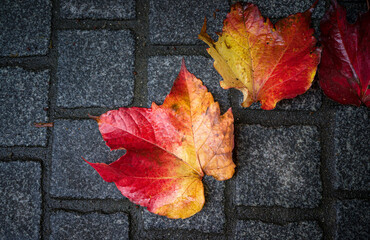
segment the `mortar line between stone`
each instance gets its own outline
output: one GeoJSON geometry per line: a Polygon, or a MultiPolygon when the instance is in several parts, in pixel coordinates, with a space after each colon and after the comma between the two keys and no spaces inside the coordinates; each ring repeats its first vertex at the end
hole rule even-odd
{"type": "Polygon", "coordinates": [[[323,234],[324,239],[335,239],[336,225],[336,214],[334,205],[336,201],[332,198],[334,189],[333,182],[336,176],[335,177],[334,152],[334,137],[335,113],[330,107],[326,97],[320,110],[324,113],[322,117],[323,119],[322,123],[320,126],[320,140],[321,154],[320,158],[321,162],[320,169],[320,175],[322,182],[322,202],[321,206],[323,219],[320,223],[323,230],[323,234]]]}
{"type": "MultiPolygon", "coordinates": [[[[56,24],[58,20],[59,12],[59,0],[52,0],[51,17],[51,29],[50,44],[49,51],[47,55],[49,61],[48,66],[50,70],[50,77],[48,97],[48,116],[49,122],[54,122],[54,110],[55,106],[57,89],[56,90],[57,81],[56,77],[57,65],[57,59],[58,55],[57,50],[55,47],[57,43],[57,34],[55,28],[56,24]]],[[[43,219],[41,227],[42,230],[41,235],[41,239],[49,239],[51,233],[50,224],[50,215],[51,211],[50,204],[50,198],[49,194],[50,184],[51,159],[52,155],[53,129],[47,128],[47,148],[48,150],[44,162],[42,175],[43,203],[43,210],[42,219],[43,219]]]]}

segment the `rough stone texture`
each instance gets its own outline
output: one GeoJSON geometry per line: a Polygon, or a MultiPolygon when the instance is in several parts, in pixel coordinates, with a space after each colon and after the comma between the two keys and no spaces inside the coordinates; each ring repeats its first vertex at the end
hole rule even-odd
{"type": "Polygon", "coordinates": [[[33,125],[34,122],[48,122],[47,113],[44,109],[48,106],[49,71],[32,72],[19,68],[0,68],[0,146],[13,146],[17,145],[28,146],[45,146],[47,141],[46,128],[35,128],[33,125]]]}
{"type": "Polygon", "coordinates": [[[119,107],[129,105],[132,101],[133,97],[134,77],[133,73],[134,69],[134,41],[132,33],[126,30],[114,31],[100,30],[102,31],[92,31],[68,30],[68,31],[58,31],[58,41],[57,46],[59,55],[57,72],[58,84],[57,105],[63,107],[89,107],[94,106],[119,107]]]}
{"type": "Polygon", "coordinates": [[[104,142],[99,132],[97,123],[92,120],[76,121],[78,120],[56,120],[54,126],[53,131],[54,135],[52,157],[51,187],[50,192],[52,196],[57,197],[84,198],[100,198],[98,199],[109,198],[120,199],[124,198],[113,183],[106,183],[94,169],[85,162],[82,157],[91,162],[102,162],[109,163],[115,161],[124,154],[124,151],[117,151],[111,152],[104,142]]]}
{"type": "Polygon", "coordinates": [[[298,126],[274,128],[269,128],[258,125],[245,125],[237,127],[236,145],[238,169],[235,180],[236,182],[236,191],[234,196],[234,200],[237,205],[260,206],[272,206],[276,205],[286,207],[302,207],[311,208],[315,207],[319,204],[321,197],[321,183],[319,171],[320,163],[320,147],[318,130],[313,126],[298,126]]]}
{"type": "Polygon", "coordinates": [[[359,14],[364,13],[367,11],[367,6],[366,1],[362,1],[364,2],[353,3],[349,2],[340,2],[339,4],[345,8],[346,8],[347,12],[347,18],[350,23],[354,23],[355,22],[359,15],[359,14]]]}
{"type": "Polygon", "coordinates": [[[0,239],[40,239],[39,235],[41,214],[41,188],[40,184],[41,178],[41,171],[40,164],[35,162],[21,162],[16,161],[12,162],[0,162],[0,219],[0,239]]]}
{"type": "Polygon", "coordinates": [[[365,107],[359,107],[361,108],[346,106],[341,106],[339,110],[336,113],[335,119],[336,125],[334,135],[334,145],[335,153],[334,157],[336,162],[337,180],[335,184],[336,188],[348,190],[370,190],[370,164],[369,160],[370,152],[370,141],[369,110],[365,107]]]}
{"type": "MultiPolygon", "coordinates": [[[[292,99],[284,99],[277,103],[275,109],[273,110],[298,110],[315,111],[319,110],[322,104],[322,93],[318,86],[314,85],[314,86],[310,88],[307,92],[292,99]]],[[[237,110],[239,110],[246,109],[241,106],[241,104],[243,100],[243,95],[240,91],[237,96],[239,101],[237,106],[235,106],[237,110]]],[[[261,109],[261,102],[257,102],[252,104],[249,108],[252,109],[261,109]]]]}
{"type": "Polygon", "coordinates": [[[149,17],[150,41],[155,44],[200,44],[202,41],[197,37],[200,32],[204,21],[204,17],[207,17],[207,27],[208,31],[213,38],[217,39],[215,32],[220,32],[222,28],[222,24],[223,20],[226,16],[227,11],[229,11],[229,5],[227,0],[215,0],[211,1],[203,0],[188,0],[176,1],[176,4],[170,0],[159,1],[151,0],[149,17]]]}
{"type": "Polygon", "coordinates": [[[187,69],[203,82],[203,83],[212,94],[215,100],[219,102],[222,113],[227,110],[230,106],[228,95],[228,91],[221,88],[219,83],[222,79],[222,78],[213,67],[213,60],[211,59],[200,56],[157,56],[149,58],[148,65],[148,106],[150,106],[153,101],[158,104],[162,104],[166,96],[170,93],[173,83],[178,75],[181,67],[182,57],[184,57],[187,69]]]}
{"type": "Polygon", "coordinates": [[[60,4],[60,14],[62,18],[73,19],[85,18],[96,19],[131,19],[135,18],[135,0],[63,0],[60,4]]]}
{"type": "Polygon", "coordinates": [[[341,201],[337,203],[337,218],[338,228],[337,239],[368,239],[370,235],[370,201],[352,200],[347,200],[345,201],[341,201]]]}
{"type": "Polygon", "coordinates": [[[129,239],[129,227],[128,216],[122,213],[108,214],[91,213],[85,214],[72,213],[72,212],[57,211],[56,213],[52,214],[50,219],[51,225],[51,233],[50,240],[69,239],[75,240],[92,239],[129,239]]]}
{"type": "Polygon", "coordinates": [[[317,240],[322,239],[323,234],[317,222],[311,222],[309,221],[305,222],[300,222],[290,223],[283,226],[269,223],[265,223],[258,221],[237,221],[236,230],[234,237],[234,239],[271,239],[282,240],[280,239],[289,240],[295,240],[306,239],[317,240]]]}
{"type": "Polygon", "coordinates": [[[31,0],[25,1],[3,0],[0,5],[0,56],[20,56],[41,55],[45,55],[48,51],[50,37],[51,15],[51,1],[47,0],[31,0]]]}
{"type": "Polygon", "coordinates": [[[203,208],[200,212],[189,218],[185,219],[170,219],[165,217],[159,216],[149,212],[145,209],[143,213],[144,228],[148,230],[149,229],[175,229],[198,230],[204,232],[222,232],[224,228],[225,221],[224,207],[224,182],[215,180],[214,178],[209,176],[204,176],[203,181],[205,188],[206,202],[203,208]]]}
{"type": "MultiPolygon", "coordinates": [[[[292,14],[298,13],[299,12],[303,12],[307,10],[311,7],[315,0],[302,0],[298,1],[294,0],[283,0],[285,1],[277,0],[244,0],[244,2],[248,2],[253,3],[258,6],[261,13],[264,17],[275,18],[283,18],[287,17],[292,14]]],[[[314,19],[321,19],[325,12],[325,1],[319,1],[318,5],[315,8],[312,17],[314,19]]],[[[231,2],[239,2],[234,0],[231,2]]]]}

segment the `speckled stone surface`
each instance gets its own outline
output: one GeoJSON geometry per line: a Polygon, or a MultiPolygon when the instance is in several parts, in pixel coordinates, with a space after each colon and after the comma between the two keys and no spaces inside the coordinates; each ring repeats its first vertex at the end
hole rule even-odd
{"type": "Polygon", "coordinates": [[[149,35],[150,41],[154,44],[201,44],[202,41],[197,39],[197,37],[203,25],[204,19],[207,16],[207,30],[213,38],[217,38],[215,32],[220,32],[222,28],[222,22],[225,17],[229,7],[228,1],[224,0],[215,0],[211,1],[203,0],[187,0],[177,1],[175,5],[173,1],[167,0],[162,1],[150,0],[149,27],[149,35]]]}
{"type": "Polygon", "coordinates": [[[274,206],[291,207],[312,208],[317,207],[320,201],[322,188],[319,171],[320,165],[320,149],[319,134],[317,128],[313,126],[295,126],[289,127],[269,128],[258,125],[242,125],[237,127],[236,150],[238,169],[235,179],[236,185],[236,189],[234,197],[234,201],[237,205],[256,206],[274,206]]]}
{"type": "Polygon", "coordinates": [[[35,72],[29,71],[19,68],[12,68],[0,68],[0,146],[45,146],[47,141],[46,128],[36,128],[33,126],[34,122],[48,122],[47,113],[44,108],[48,107],[48,94],[50,74],[48,70],[35,72]]]}
{"type": "Polygon", "coordinates": [[[143,220],[145,229],[175,229],[196,230],[208,233],[213,232],[222,232],[226,221],[224,211],[224,194],[223,196],[224,188],[224,182],[215,180],[214,178],[209,176],[204,176],[203,181],[205,188],[206,202],[203,208],[200,212],[189,218],[183,220],[181,219],[171,219],[153,214],[149,212],[145,209],[143,212],[143,220]]]}
{"type": "Polygon", "coordinates": [[[336,206],[337,210],[337,217],[338,231],[336,239],[368,239],[370,235],[370,204],[369,200],[347,200],[345,201],[338,201],[336,206]]]}
{"type": "Polygon", "coordinates": [[[350,23],[354,23],[357,19],[359,15],[359,14],[364,13],[367,11],[367,6],[366,1],[361,2],[359,1],[357,2],[350,2],[338,3],[342,6],[347,10],[347,19],[350,23]]]}
{"type": "Polygon", "coordinates": [[[131,19],[135,18],[135,0],[63,0],[60,4],[60,14],[62,18],[73,19],[85,18],[96,19],[131,19]]]}
{"type": "Polygon", "coordinates": [[[78,240],[101,239],[107,240],[114,239],[120,240],[129,239],[129,227],[128,216],[123,213],[106,214],[96,213],[88,213],[84,214],[71,212],[57,211],[51,215],[50,221],[51,223],[51,233],[50,240],[60,240],[65,239],[78,240]]]}
{"type": "Polygon", "coordinates": [[[41,193],[41,167],[39,163],[33,162],[27,162],[13,161],[11,162],[1,162],[0,167],[0,239],[39,239],[40,235],[41,207],[42,200],[41,193]]]}
{"type": "Polygon", "coordinates": [[[182,59],[184,57],[187,69],[199,79],[202,80],[203,83],[212,94],[215,100],[219,102],[223,114],[230,106],[228,95],[228,91],[221,88],[219,82],[222,78],[213,67],[213,60],[211,59],[200,56],[157,56],[149,58],[148,65],[148,106],[150,106],[153,101],[157,104],[162,104],[166,96],[170,93],[173,83],[178,75],[181,67],[182,59]]]}
{"type": "Polygon", "coordinates": [[[90,107],[94,106],[105,107],[119,107],[131,104],[133,98],[134,78],[134,41],[133,36],[129,30],[110,31],[106,30],[94,31],[69,30],[58,32],[58,39],[57,48],[59,53],[57,74],[58,80],[58,84],[57,105],[61,107],[90,107]]]}
{"type": "Polygon", "coordinates": [[[91,162],[101,162],[110,163],[116,160],[124,154],[124,151],[117,151],[111,152],[104,142],[99,132],[97,123],[92,120],[85,120],[81,121],[75,120],[56,120],[54,126],[53,131],[54,137],[52,155],[51,183],[50,192],[53,197],[88,198],[93,198],[102,199],[107,198],[122,199],[124,198],[114,184],[105,182],[96,171],[83,160],[83,158],[91,162]]]}
{"type": "Polygon", "coordinates": [[[0,56],[20,56],[45,55],[48,51],[51,29],[51,8],[52,2],[48,0],[30,0],[24,1],[2,0],[0,6],[0,56]]]}
{"type": "MultiPolygon", "coordinates": [[[[309,9],[316,0],[302,0],[298,1],[294,0],[282,0],[284,1],[278,0],[244,0],[244,2],[248,2],[253,3],[259,7],[261,13],[264,17],[275,18],[283,18],[288,16],[299,12],[303,12],[309,9]]],[[[315,8],[312,17],[315,19],[322,18],[325,12],[325,1],[319,1],[318,5],[315,8]]],[[[233,0],[233,3],[239,1],[233,0]]]]}
{"type": "MultiPolygon", "coordinates": [[[[314,85],[308,91],[303,94],[296,97],[292,99],[284,99],[277,103],[274,110],[286,110],[290,111],[295,110],[316,111],[319,110],[322,104],[322,93],[318,86],[314,85]]],[[[238,111],[245,109],[255,109],[253,110],[262,109],[260,102],[253,103],[249,108],[244,108],[240,105],[243,101],[243,94],[239,91],[237,95],[238,100],[238,104],[234,108],[238,111]]]]}
{"type": "Polygon", "coordinates": [[[336,111],[335,120],[336,125],[334,133],[334,147],[335,153],[334,157],[336,165],[337,175],[337,181],[335,182],[335,186],[340,189],[351,190],[370,190],[370,163],[369,159],[370,153],[370,141],[369,110],[365,107],[359,107],[361,108],[346,106],[342,106],[336,111]]]}
{"type": "Polygon", "coordinates": [[[317,222],[310,222],[312,221],[291,223],[284,225],[278,225],[270,223],[264,223],[260,221],[237,221],[236,228],[233,239],[254,239],[289,240],[301,240],[306,239],[317,240],[322,239],[323,234],[317,222]]]}

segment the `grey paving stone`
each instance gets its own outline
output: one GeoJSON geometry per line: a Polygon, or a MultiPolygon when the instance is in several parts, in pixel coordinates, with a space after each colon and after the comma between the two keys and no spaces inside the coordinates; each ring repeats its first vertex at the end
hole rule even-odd
{"type": "Polygon", "coordinates": [[[213,67],[213,60],[211,59],[200,56],[157,56],[153,57],[150,57],[148,61],[148,106],[150,106],[153,101],[158,104],[162,104],[166,96],[169,94],[173,84],[180,70],[182,61],[182,57],[184,57],[187,69],[198,78],[199,78],[212,94],[215,100],[219,102],[222,113],[227,110],[230,106],[228,95],[228,91],[221,88],[219,83],[222,79],[222,78],[213,67]]]}
{"type": "MultiPolygon", "coordinates": [[[[314,85],[314,86],[310,88],[307,92],[292,99],[284,99],[277,103],[275,109],[273,110],[298,110],[315,111],[319,110],[322,104],[322,93],[318,86],[314,85]]],[[[239,92],[237,98],[238,98],[238,102],[237,106],[233,107],[237,110],[236,111],[244,109],[249,109],[247,108],[242,108],[241,104],[243,100],[243,96],[241,92],[239,92]]],[[[250,109],[261,109],[261,102],[257,102],[252,104],[249,108],[250,109]]]]}
{"type": "Polygon", "coordinates": [[[41,188],[40,184],[41,178],[41,168],[39,163],[33,162],[23,162],[16,161],[12,162],[0,162],[0,219],[0,239],[39,239],[40,224],[41,218],[41,206],[42,202],[41,195],[41,188]]]}
{"type": "MultiPolygon", "coordinates": [[[[280,0],[245,0],[242,2],[249,2],[257,5],[259,9],[264,17],[275,18],[284,18],[292,14],[305,11],[311,7],[315,0],[298,0],[300,1],[292,0],[286,0],[282,1],[280,0]]],[[[321,19],[325,12],[325,1],[319,1],[319,2],[315,9],[312,16],[313,19],[321,19]]],[[[234,0],[231,2],[239,2],[234,0]]]]}
{"type": "Polygon", "coordinates": [[[368,239],[370,235],[370,202],[363,200],[348,200],[344,201],[339,201],[337,204],[337,217],[338,231],[336,239],[368,239]]]}
{"type": "Polygon", "coordinates": [[[132,101],[133,97],[134,79],[134,41],[133,36],[129,30],[111,31],[104,30],[96,31],[67,30],[58,32],[58,41],[57,46],[59,55],[57,72],[58,84],[57,105],[61,107],[90,107],[94,106],[115,107],[119,107],[129,105],[132,101]]]}
{"type": "Polygon", "coordinates": [[[334,144],[335,154],[334,156],[336,164],[337,176],[337,180],[335,183],[336,188],[348,190],[370,190],[370,164],[369,160],[370,152],[370,139],[369,110],[365,107],[359,107],[361,108],[346,106],[341,106],[336,113],[335,120],[336,125],[334,133],[334,144]]]}
{"type": "Polygon", "coordinates": [[[128,216],[122,213],[108,214],[93,213],[83,214],[61,211],[57,211],[51,215],[50,221],[51,229],[51,234],[50,239],[55,240],[70,239],[74,240],[93,239],[129,239],[129,225],[128,216]]]}
{"type": "Polygon", "coordinates": [[[51,1],[47,0],[33,0],[25,1],[3,0],[0,5],[0,56],[19,56],[42,55],[47,54],[50,39],[51,17],[51,1]]]}
{"type": "Polygon", "coordinates": [[[271,239],[282,240],[280,239],[289,240],[309,239],[316,240],[322,239],[323,233],[317,222],[306,221],[304,222],[296,222],[287,224],[283,226],[269,223],[265,223],[258,221],[237,221],[235,234],[234,239],[271,239]]]}
{"type": "Polygon", "coordinates": [[[236,150],[238,169],[235,179],[236,185],[234,200],[237,205],[256,206],[273,206],[311,208],[315,207],[320,203],[322,189],[319,171],[320,163],[320,146],[318,130],[313,126],[297,126],[273,128],[269,128],[258,125],[243,125],[237,127],[236,150]]]}
{"type": "Polygon", "coordinates": [[[203,25],[204,17],[207,17],[208,22],[207,26],[208,32],[215,39],[217,39],[215,32],[220,32],[222,29],[222,24],[223,20],[226,16],[227,11],[229,11],[229,5],[227,0],[215,0],[211,1],[203,0],[190,0],[176,1],[176,3],[170,0],[165,0],[161,1],[151,0],[149,17],[150,41],[155,44],[200,44],[201,42],[197,37],[203,25]]]}
{"type": "Polygon", "coordinates": [[[147,209],[143,210],[143,214],[144,228],[148,230],[149,229],[175,229],[196,230],[208,233],[211,232],[222,232],[226,221],[224,211],[224,182],[215,180],[214,177],[206,176],[202,179],[205,186],[206,204],[200,212],[189,218],[185,219],[171,219],[151,213],[146,210],[147,209]]]}
{"type": "Polygon", "coordinates": [[[62,18],[73,19],[87,18],[96,19],[131,19],[135,18],[135,1],[133,0],[84,0],[63,0],[60,4],[60,14],[62,18]]]}
{"type": "Polygon", "coordinates": [[[29,71],[19,68],[0,68],[0,146],[45,146],[47,142],[46,128],[37,128],[33,126],[34,122],[48,122],[47,112],[44,110],[48,105],[48,88],[50,75],[48,70],[36,72],[29,71]]]}
{"type": "Polygon", "coordinates": [[[88,199],[93,198],[102,199],[106,198],[121,199],[124,197],[115,186],[114,183],[106,183],[95,170],[84,161],[82,157],[91,162],[101,162],[110,163],[116,160],[124,154],[123,150],[111,152],[104,142],[99,132],[97,123],[92,120],[85,120],[81,121],[75,120],[57,120],[54,125],[53,132],[54,138],[53,142],[52,159],[51,186],[50,192],[53,197],[81,198],[88,199]]]}

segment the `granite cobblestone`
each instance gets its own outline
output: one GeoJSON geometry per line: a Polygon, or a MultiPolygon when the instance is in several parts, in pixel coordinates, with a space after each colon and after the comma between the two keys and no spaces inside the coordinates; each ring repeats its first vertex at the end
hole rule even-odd
{"type": "Polygon", "coordinates": [[[92,120],[57,120],[54,124],[53,133],[54,137],[52,155],[51,181],[50,192],[53,197],[66,198],[104,199],[108,198],[115,199],[120,199],[124,198],[113,183],[107,183],[102,180],[98,173],[83,160],[83,158],[91,162],[113,162],[125,153],[121,151],[110,152],[109,148],[106,146],[99,132],[97,123],[92,120]]]}
{"type": "Polygon", "coordinates": [[[323,233],[317,222],[302,222],[290,223],[282,226],[280,225],[268,223],[264,223],[260,221],[237,221],[235,234],[234,239],[264,239],[279,240],[283,239],[288,240],[299,240],[308,239],[317,240],[322,239],[323,233]]]}
{"type": "Polygon", "coordinates": [[[59,53],[57,75],[58,81],[57,106],[69,108],[80,107],[116,107],[130,105],[133,99],[134,77],[134,41],[132,33],[127,30],[112,31],[104,30],[90,31],[74,30],[58,31],[58,41],[57,48],[59,53]]]}
{"type": "MultiPolygon", "coordinates": [[[[294,99],[281,101],[273,112],[262,111],[257,103],[245,110],[236,105],[241,96],[234,90],[223,90],[219,84],[221,77],[213,67],[213,60],[205,51],[206,45],[197,38],[206,15],[208,30],[214,40],[222,27],[222,21],[234,0],[197,1],[187,0],[175,2],[167,0],[91,0],[43,0],[15,1],[5,0],[0,3],[0,239],[229,239],[367,239],[369,235],[369,139],[369,108],[342,106],[327,100],[315,81],[310,90],[294,99]],[[234,177],[222,183],[209,176],[204,177],[206,203],[202,211],[187,219],[168,219],[151,213],[127,200],[112,183],[105,183],[96,171],[84,161],[111,163],[123,155],[125,150],[110,151],[102,139],[95,121],[88,119],[87,112],[97,114],[117,107],[148,106],[153,101],[161,105],[180,69],[183,57],[189,71],[202,80],[224,112],[233,104],[233,113],[239,112],[235,132],[234,161],[237,165],[234,177]],[[34,128],[33,122],[54,122],[53,128],[34,128]],[[292,116],[293,120],[287,123],[280,119],[270,122],[265,117],[292,116]]],[[[275,22],[281,18],[308,9],[315,0],[248,0],[258,5],[263,15],[275,22]]],[[[338,1],[348,9],[347,17],[352,23],[358,14],[368,10],[365,1],[338,1]]],[[[319,24],[327,6],[326,1],[320,0],[313,13],[312,26],[316,29],[315,36],[319,37],[319,24]]]]}
{"type": "Polygon", "coordinates": [[[61,18],[72,19],[83,19],[81,18],[90,19],[134,19],[136,14],[135,13],[135,0],[65,0],[61,2],[60,12],[61,18]]]}
{"type": "Polygon", "coordinates": [[[46,128],[36,128],[32,125],[36,122],[47,122],[48,94],[50,78],[50,72],[47,70],[35,72],[26,70],[21,68],[7,67],[9,68],[0,68],[0,146],[45,146],[47,142],[47,133],[46,128]]]}
{"type": "Polygon", "coordinates": [[[91,213],[83,214],[71,212],[57,211],[51,215],[51,233],[50,240],[68,239],[75,240],[102,239],[107,240],[111,239],[124,240],[129,239],[129,223],[128,216],[123,213],[106,214],[96,213],[91,213]]]}
{"type": "Polygon", "coordinates": [[[51,1],[47,0],[31,0],[25,1],[1,0],[0,15],[0,56],[14,56],[12,57],[24,56],[43,55],[47,54],[50,46],[51,22],[51,1]]]}
{"type": "Polygon", "coordinates": [[[0,228],[0,239],[38,239],[40,236],[40,228],[42,207],[41,186],[41,168],[39,163],[35,162],[29,162],[13,161],[11,162],[0,162],[0,228]]]}
{"type": "Polygon", "coordinates": [[[297,126],[273,128],[269,128],[258,125],[243,125],[237,127],[236,146],[236,152],[238,171],[235,177],[236,187],[234,195],[234,200],[237,205],[254,206],[280,206],[290,208],[294,207],[307,208],[314,208],[320,204],[322,188],[319,171],[320,165],[320,151],[319,134],[317,128],[313,126],[297,126]]]}

